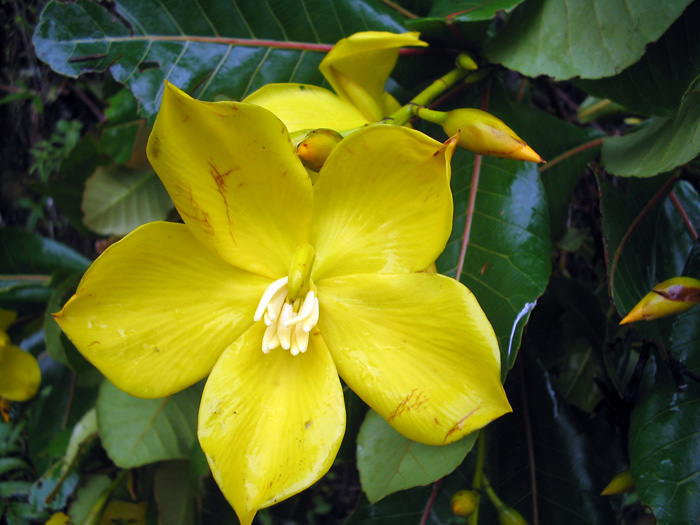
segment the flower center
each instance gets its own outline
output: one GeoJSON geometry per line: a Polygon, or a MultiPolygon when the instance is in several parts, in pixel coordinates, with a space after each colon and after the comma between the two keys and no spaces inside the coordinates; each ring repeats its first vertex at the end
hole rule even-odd
{"type": "Polygon", "coordinates": [[[279,279],[270,284],[263,294],[254,315],[254,322],[263,320],[267,327],[262,340],[262,351],[266,354],[271,350],[278,347],[289,350],[292,355],[297,355],[307,350],[311,330],[316,326],[319,316],[319,301],[316,295],[316,290],[309,276],[315,255],[314,248],[306,244],[297,248],[293,257],[288,276],[279,279]]]}

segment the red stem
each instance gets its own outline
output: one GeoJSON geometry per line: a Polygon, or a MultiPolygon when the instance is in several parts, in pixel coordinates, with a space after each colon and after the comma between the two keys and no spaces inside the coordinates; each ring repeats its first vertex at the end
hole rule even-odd
{"type": "Polygon", "coordinates": [[[475,157],[472,176],[472,180],[468,204],[464,234],[456,269],[455,279],[460,280],[461,275],[466,256],[467,246],[469,241],[472,222],[475,206],[476,196],[478,188],[482,155],[477,154],[475,157]]]}
{"type": "Polygon", "coordinates": [[[586,143],[585,143],[565,152],[539,167],[539,172],[542,173],[547,170],[551,168],[560,162],[576,154],[581,152],[598,146],[602,144],[604,138],[599,138],[586,143]]]}
{"type": "Polygon", "coordinates": [[[612,261],[610,267],[609,289],[611,298],[614,298],[614,278],[620,257],[627,242],[645,216],[650,212],[662,196],[665,195],[668,188],[677,182],[677,176],[671,176],[666,182],[652,197],[638,215],[625,233],[615,253],[612,261]]]}
{"type": "Polygon", "coordinates": [[[672,202],[681,216],[690,234],[694,241],[698,240],[698,235],[690,219],[679,200],[674,191],[671,191],[670,198],[672,202]]]}
{"type": "Polygon", "coordinates": [[[531,423],[527,403],[527,391],[525,385],[525,377],[523,367],[522,358],[518,360],[518,371],[522,406],[525,430],[526,435],[525,437],[527,446],[529,462],[530,477],[533,518],[533,524],[538,525],[538,503],[537,501],[538,495],[536,479],[536,468],[531,423]]]}
{"type": "Polygon", "coordinates": [[[419,525],[426,525],[428,518],[436,499],[443,481],[443,478],[439,478],[433,485],[431,495],[427,503],[421,520],[419,525]]]}

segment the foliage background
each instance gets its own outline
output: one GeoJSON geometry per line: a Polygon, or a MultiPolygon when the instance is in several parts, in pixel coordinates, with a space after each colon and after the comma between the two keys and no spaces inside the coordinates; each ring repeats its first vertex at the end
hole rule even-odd
{"type": "MultiPolygon", "coordinates": [[[[700,384],[700,308],[669,319],[618,327],[619,319],[658,282],[680,274],[700,278],[698,155],[700,151],[700,5],[699,1],[605,0],[431,0],[335,0],[230,0],[152,0],[22,2],[2,0],[3,48],[0,87],[0,115],[3,128],[0,187],[0,307],[19,312],[10,338],[40,359],[43,388],[32,402],[12,404],[9,422],[0,426],[0,514],[9,523],[42,523],[61,510],[75,523],[112,523],[133,518],[138,523],[236,523],[236,519],[211,478],[196,441],[195,424],[201,384],[165,400],[137,400],[115,389],[77,353],[49,316],[70,296],[87,265],[109,244],[145,221],[176,217],[168,197],[145,160],[144,146],[166,78],[202,100],[239,99],[271,81],[325,85],[317,67],[325,52],[339,39],[361,30],[420,31],[430,49],[403,54],[387,88],[403,103],[452,66],[458,50],[469,50],[486,73],[480,82],[459,87],[437,102],[438,110],[481,106],[505,121],[549,162],[541,165],[483,157],[460,150],[453,159],[454,230],[437,269],[462,281],[475,293],[495,328],[501,346],[505,383],[514,411],[485,429],[485,472],[499,497],[533,523],[691,523],[700,515],[700,384]],[[637,490],[624,496],[599,496],[611,477],[630,468],[637,490]]],[[[348,390],[348,432],[334,469],[311,489],[258,515],[258,523],[442,524],[467,522],[451,514],[449,499],[458,490],[471,487],[476,453],[470,452],[475,435],[445,449],[424,448],[397,435],[348,390]]],[[[483,500],[478,520],[487,524],[497,520],[493,506],[483,500]]],[[[442,131],[419,122],[414,125],[442,140],[442,131]]]]}

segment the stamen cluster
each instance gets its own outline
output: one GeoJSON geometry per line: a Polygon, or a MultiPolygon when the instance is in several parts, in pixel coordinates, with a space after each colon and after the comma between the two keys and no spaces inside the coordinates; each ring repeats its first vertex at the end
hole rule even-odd
{"type": "Polygon", "coordinates": [[[267,354],[271,350],[278,347],[289,350],[293,356],[307,351],[310,331],[316,326],[319,316],[319,302],[313,289],[309,289],[303,298],[298,296],[295,301],[290,300],[288,293],[288,277],[284,277],[272,283],[265,291],[257,307],[254,317],[255,322],[263,320],[267,327],[263,337],[262,346],[262,351],[267,354]]]}

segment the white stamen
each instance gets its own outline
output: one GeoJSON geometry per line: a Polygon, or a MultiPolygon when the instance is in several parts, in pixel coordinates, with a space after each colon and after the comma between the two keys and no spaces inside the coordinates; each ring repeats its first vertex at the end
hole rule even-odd
{"type": "Polygon", "coordinates": [[[306,295],[302,304],[300,311],[294,316],[287,320],[284,325],[285,327],[295,325],[303,321],[311,314],[314,304],[315,295],[313,290],[310,290],[306,295]]]}
{"type": "Polygon", "coordinates": [[[277,324],[277,333],[282,349],[289,350],[291,346],[292,327],[287,326],[287,322],[293,315],[293,305],[285,302],[277,324]]]}
{"type": "Polygon", "coordinates": [[[283,305],[285,301],[287,294],[287,290],[283,287],[274,294],[267,306],[267,312],[272,322],[276,320],[280,313],[283,305]]]}
{"type": "Polygon", "coordinates": [[[278,291],[286,286],[288,282],[288,277],[283,277],[271,283],[265,291],[257,307],[256,311],[254,315],[254,321],[256,322],[262,319],[263,314],[266,308],[273,297],[278,291]]]}
{"type": "Polygon", "coordinates": [[[312,311],[310,315],[303,321],[302,325],[305,332],[310,332],[317,323],[319,318],[320,308],[318,297],[314,297],[314,302],[312,311]]]}
{"type": "Polygon", "coordinates": [[[273,322],[270,318],[269,314],[266,310],[263,317],[263,318],[265,325],[269,327],[272,326],[273,322]]]}
{"type": "Polygon", "coordinates": [[[294,329],[293,343],[293,347],[296,347],[301,353],[305,353],[308,347],[309,337],[310,333],[303,330],[303,324],[297,324],[294,329]]]}
{"type": "Polygon", "coordinates": [[[269,343],[275,339],[276,339],[276,327],[273,325],[268,325],[268,327],[263,335],[262,348],[263,353],[267,354],[274,346],[270,348],[269,343]]]}

